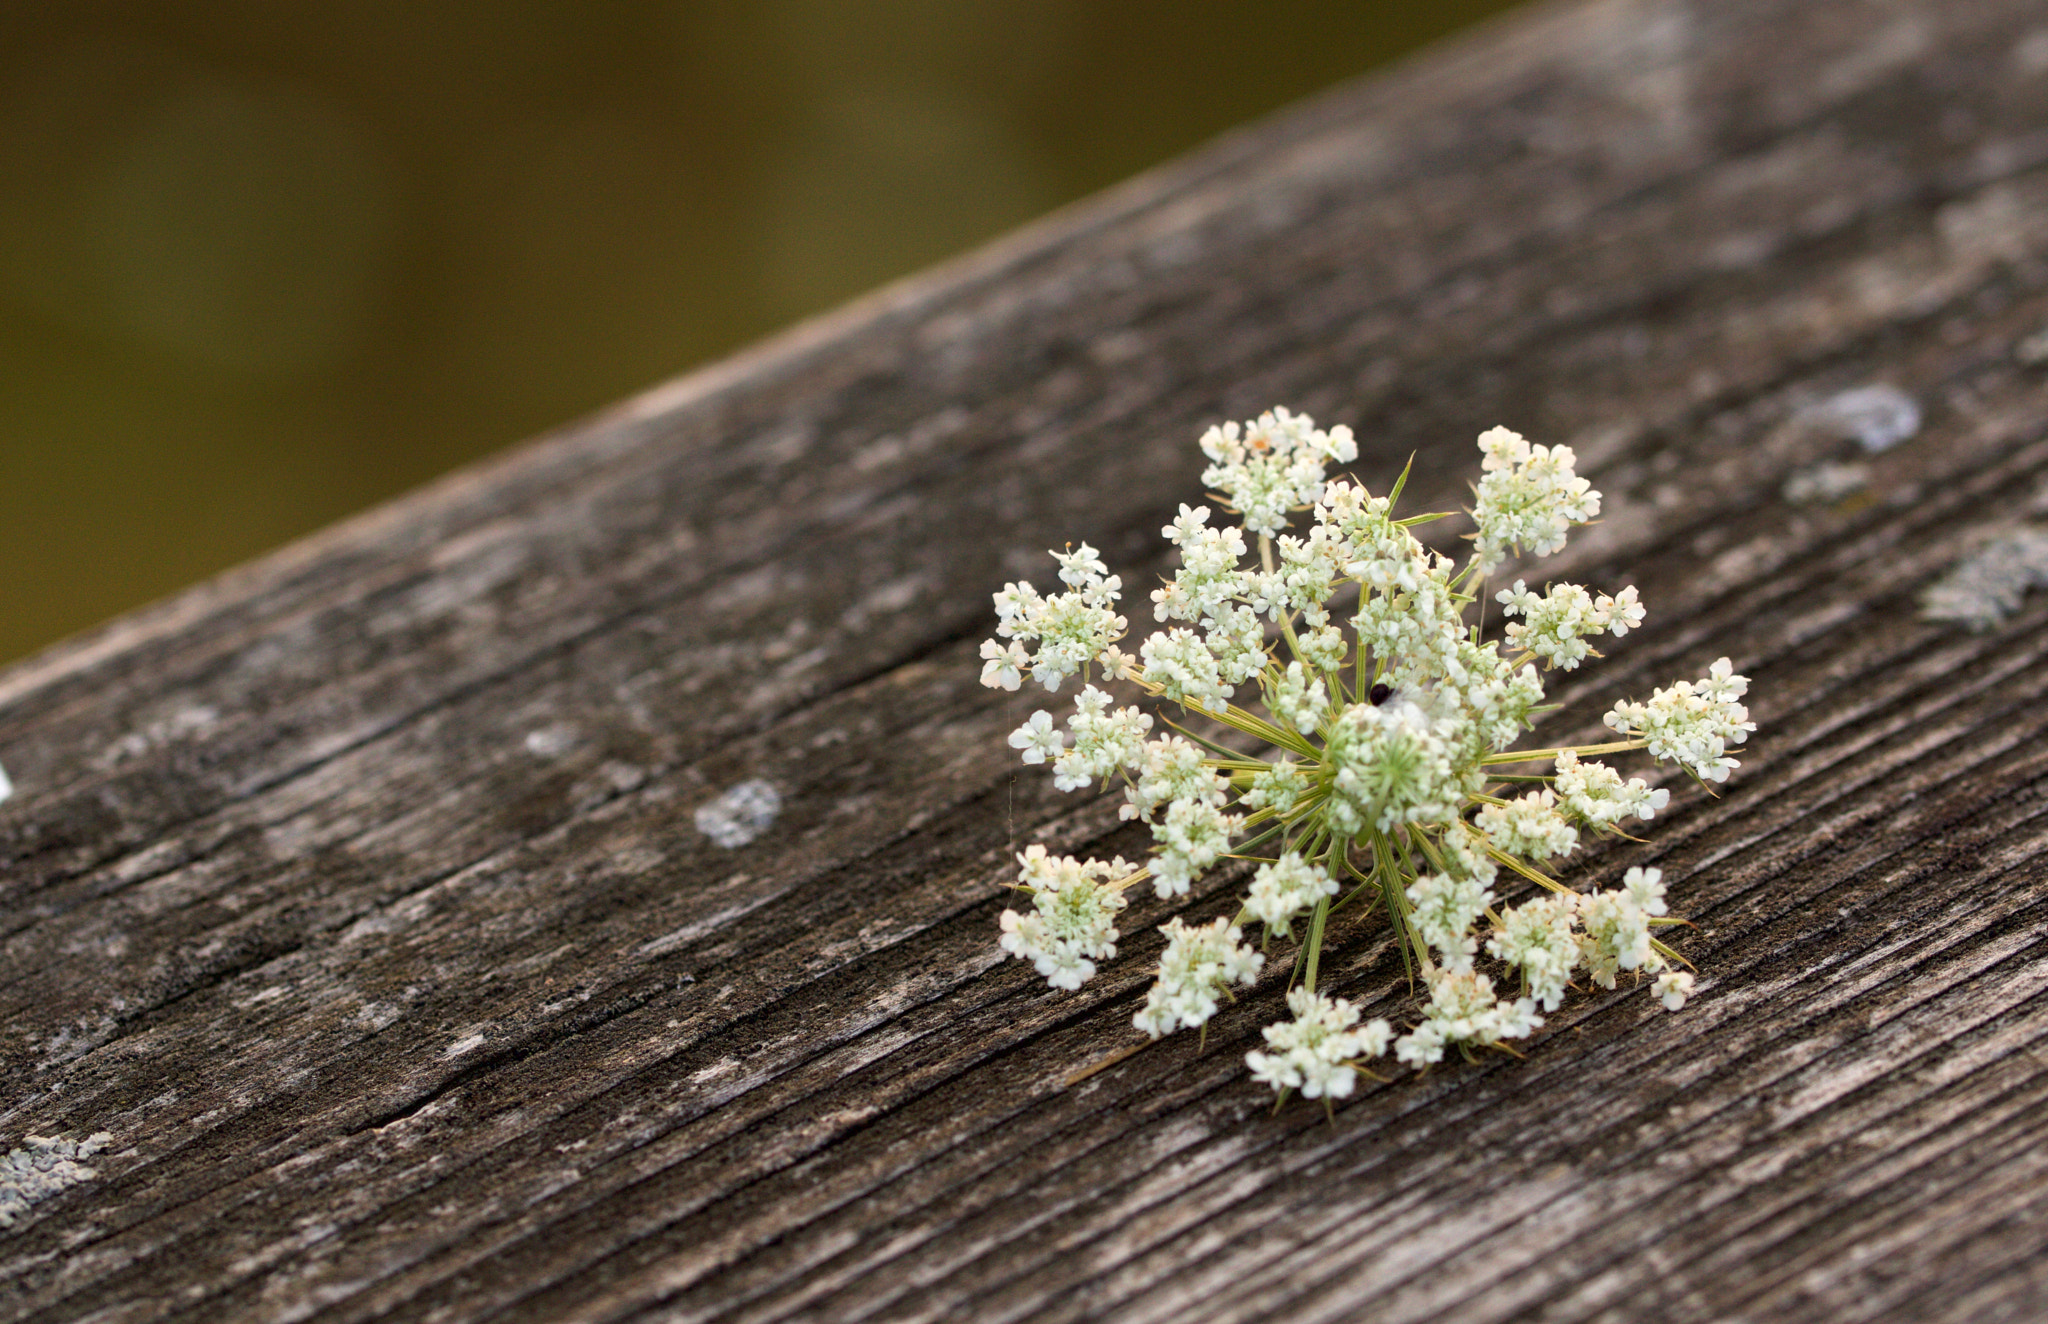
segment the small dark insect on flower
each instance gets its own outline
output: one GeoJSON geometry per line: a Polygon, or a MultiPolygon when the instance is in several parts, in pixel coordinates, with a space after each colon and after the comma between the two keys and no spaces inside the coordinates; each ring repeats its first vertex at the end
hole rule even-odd
{"type": "Polygon", "coordinates": [[[1381,706],[1393,693],[1392,687],[1383,682],[1372,685],[1368,695],[1370,703],[1374,706],[1381,706]]]}

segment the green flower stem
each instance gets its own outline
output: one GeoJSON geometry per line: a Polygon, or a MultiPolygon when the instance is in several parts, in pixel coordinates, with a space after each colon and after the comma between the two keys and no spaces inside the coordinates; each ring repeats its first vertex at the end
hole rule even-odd
{"type": "Polygon", "coordinates": [[[1404,873],[1396,862],[1392,845],[1384,833],[1374,832],[1372,844],[1391,922],[1395,925],[1412,985],[1416,963],[1427,969],[1431,963],[1427,947],[1413,926],[1403,879],[1414,877],[1412,870],[1404,873]]]}
{"type": "Polygon", "coordinates": [[[1262,719],[1235,704],[1230,704],[1218,720],[1244,733],[1261,739],[1272,745],[1298,753],[1308,760],[1319,760],[1323,753],[1296,733],[1262,719]]]}
{"type": "Polygon", "coordinates": [[[1418,832],[1413,834],[1416,846],[1429,862],[1433,870],[1439,874],[1447,874],[1452,873],[1435,844],[1430,841],[1426,833],[1418,832]]]}
{"type": "Polygon", "coordinates": [[[1303,986],[1312,994],[1315,990],[1326,919],[1330,909],[1329,899],[1326,895],[1318,900],[1311,919],[1309,932],[1305,947],[1307,954],[1305,971],[1303,977],[1303,986]]]}
{"type": "MultiPolygon", "coordinates": [[[[1651,948],[1672,965],[1692,968],[1692,963],[1668,945],[1657,939],[1651,938],[1651,948]]],[[[1679,924],[1687,921],[1678,920],[1679,924]]],[[[1652,923],[1657,923],[1653,918],[1652,923]]]]}
{"type": "Polygon", "coordinates": [[[1505,865],[1513,871],[1554,893],[1563,893],[1571,890],[1528,865],[1517,857],[1495,848],[1489,844],[1487,854],[1498,863],[1505,865]]]}
{"type": "Polygon", "coordinates": [[[1217,757],[1206,761],[1212,766],[1219,767],[1242,764],[1260,767],[1266,766],[1247,759],[1237,751],[1200,735],[1170,718],[1161,717],[1164,724],[1193,742],[1214,753],[1217,757]]]}
{"type": "Polygon", "coordinates": [[[1648,740],[1639,739],[1598,745],[1556,748],[1541,750],[1509,750],[1483,757],[1480,761],[1482,766],[1493,766],[1544,760],[1553,760],[1561,753],[1569,751],[1582,758],[1625,752],[1647,748],[1648,740]]]}
{"type": "Polygon", "coordinates": [[[1371,874],[1360,871],[1350,859],[1348,850],[1341,855],[1344,867],[1352,876],[1360,880],[1358,886],[1344,896],[1332,907],[1333,911],[1341,909],[1378,881],[1376,873],[1371,874]]]}

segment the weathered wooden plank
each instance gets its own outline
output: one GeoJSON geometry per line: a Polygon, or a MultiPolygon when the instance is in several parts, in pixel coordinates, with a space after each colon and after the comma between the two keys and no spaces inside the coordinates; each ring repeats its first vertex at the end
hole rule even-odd
{"type": "MultiPolygon", "coordinates": [[[[2021,1317],[2042,1307],[2041,1178],[2047,610],[2040,599],[1985,636],[1916,619],[1916,592],[1986,535],[2048,513],[2048,384],[2011,346],[2048,324],[2048,22],[2019,0],[1948,4],[1618,1],[1547,8],[1301,109],[848,311],[0,676],[0,750],[20,789],[0,818],[0,1135],[110,1132],[98,1174],[0,1233],[0,1309],[12,1319],[1253,1318],[2021,1317]],[[1593,731],[1610,703],[1727,652],[1754,678],[1759,738],[1720,799],[1680,795],[1645,847],[1591,852],[1575,877],[1654,860],[1673,881],[1701,994],[1678,1018],[1620,994],[1568,1002],[1523,1060],[1460,1065],[1274,1117],[1241,1062],[1280,998],[1275,977],[1211,1026],[1207,1053],[1172,1039],[1067,1085],[1124,1050],[1166,915],[1212,913],[1231,880],[1133,908],[1125,956],[1078,994],[1053,993],[992,945],[1003,861],[1017,837],[1133,850],[1111,811],[1018,775],[1001,737],[1031,705],[974,684],[989,590],[1067,539],[1093,541],[1131,578],[1164,568],[1154,530],[1196,487],[1195,428],[1281,400],[1357,427],[1375,484],[1414,450],[1420,503],[1457,502],[1475,432],[1498,421],[1577,448],[1608,506],[1550,573],[1640,585],[1653,617],[1600,668],[1557,687],[1559,737],[1593,731]],[[1783,481],[1845,444],[1802,411],[1838,390],[1876,381],[1920,403],[1919,435],[1877,457],[1861,502],[1789,506],[1783,481]],[[773,830],[736,851],[711,845],[690,817],[717,789],[757,777],[784,794],[773,830]]],[[[1340,933],[1340,991],[1397,1015],[1399,960],[1368,926],[1340,933]]]]}

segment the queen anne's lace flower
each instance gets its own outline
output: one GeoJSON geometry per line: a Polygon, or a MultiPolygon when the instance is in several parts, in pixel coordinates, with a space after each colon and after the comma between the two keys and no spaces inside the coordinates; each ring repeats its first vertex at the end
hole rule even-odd
{"type": "Polygon", "coordinates": [[[1525,1038],[1543,1023],[1532,998],[1524,997],[1508,1004],[1495,996],[1491,977],[1470,970],[1458,971],[1437,969],[1425,972],[1430,994],[1426,1020],[1397,1043],[1398,1060],[1423,1065],[1442,1060],[1445,1045],[1467,1047],[1496,1045],[1508,1039],[1525,1038]]]}
{"type": "Polygon", "coordinates": [[[1619,598],[1602,595],[1596,599],[1582,587],[1571,583],[1554,585],[1542,596],[1528,590],[1524,582],[1518,579],[1512,588],[1495,595],[1509,616],[1525,616],[1526,624],[1509,621],[1504,630],[1509,643],[1545,660],[1546,664],[1568,670],[1576,668],[1589,654],[1595,656],[1585,638],[1606,631],[1620,637],[1642,620],[1645,611],[1636,603],[1633,585],[1623,589],[1619,598]]]}
{"type": "MultiPolygon", "coordinates": [[[[1070,592],[1043,599],[1027,581],[1008,584],[995,596],[999,636],[1020,641],[1038,641],[1038,650],[1030,659],[1033,678],[1050,691],[1057,691],[1061,683],[1100,658],[1127,627],[1127,621],[1111,609],[1121,593],[1120,579],[1104,575],[1100,557],[1085,543],[1078,551],[1052,554],[1061,563],[1060,579],[1074,587],[1070,592]]],[[[1022,664],[1022,649],[1001,650],[1010,656],[1010,665],[984,665],[982,684],[1010,688],[1005,677],[1022,664]]],[[[996,664],[1000,647],[990,640],[983,648],[982,657],[996,664]]]]}
{"type": "Polygon", "coordinates": [[[1269,934],[1291,938],[1291,922],[1323,899],[1337,894],[1338,886],[1323,867],[1304,861],[1298,853],[1288,851],[1275,861],[1260,865],[1256,871],[1245,902],[1245,910],[1265,926],[1269,934]]]}
{"type": "Polygon", "coordinates": [[[1541,667],[1573,670],[1594,656],[1595,636],[1623,637],[1646,618],[1632,585],[1608,596],[1571,583],[1533,591],[1524,579],[1493,595],[1507,614],[1500,639],[1487,637],[1467,619],[1486,594],[1481,578],[1512,553],[1550,554],[1601,506],[1568,447],[1535,445],[1503,427],[1484,433],[1469,564],[1422,545],[1412,528],[1438,516],[1395,517],[1395,501],[1326,471],[1357,456],[1350,432],[1281,410],[1204,434],[1205,480],[1231,521],[1217,521],[1212,505],[1184,506],[1161,532],[1179,554],[1174,575],[1149,594],[1157,629],[1126,651],[1121,582],[1088,544],[1054,553],[1062,592],[1047,597],[1022,580],[996,593],[997,637],[980,646],[983,684],[1015,692],[1026,674],[1049,690],[1084,675],[1064,730],[1040,710],[1009,736],[1026,763],[1047,764],[1062,791],[1122,782],[1122,818],[1146,824],[1154,843],[1148,868],[1025,851],[1018,882],[1032,902],[1002,913],[1002,945],[1060,988],[1076,988],[1115,952],[1126,889],[1148,876],[1159,898],[1182,896],[1228,856],[1253,862],[1236,916],[1168,923],[1158,979],[1134,1022],[1152,1036],[1206,1024],[1230,987],[1255,982],[1264,957],[1242,941],[1240,925],[1259,921],[1267,944],[1306,935],[1287,1000],[1293,1018],[1265,1030],[1266,1048],[1247,1057],[1256,1079],[1313,1097],[1342,1098],[1354,1088],[1358,1062],[1387,1053],[1419,1067],[1533,1034],[1579,976],[1611,989],[1624,974],[1655,978],[1655,994],[1674,1011],[1692,994],[1693,979],[1655,932],[1670,919],[1660,871],[1631,867],[1617,888],[1579,893],[1544,874],[1545,862],[1571,855],[1584,833],[1615,834],[1666,809],[1671,794],[1589,757],[1640,748],[1716,782],[1737,764],[1727,753],[1755,729],[1742,702],[1748,683],[1724,657],[1702,678],[1616,705],[1606,718],[1621,742],[1582,749],[1515,750],[1545,701],[1541,667]],[[1420,1021],[1403,1033],[1314,988],[1329,914],[1353,903],[1382,906],[1429,996],[1420,1021]],[[1092,683],[1098,666],[1101,685],[1126,684],[1161,704],[1170,732],[1154,736],[1154,717],[1092,683]],[[1518,904],[1498,906],[1497,891],[1543,888],[1518,904]],[[1499,992],[1482,954],[1519,987],[1499,992]]]}
{"type": "Polygon", "coordinates": [[[1490,840],[1497,849],[1533,860],[1541,860],[1568,854],[1577,846],[1577,833],[1568,820],[1556,810],[1554,792],[1544,788],[1503,804],[1484,806],[1476,817],[1475,824],[1490,840]]]}
{"type": "Polygon", "coordinates": [[[1018,958],[1031,960],[1054,987],[1076,989],[1095,973],[1095,960],[1115,957],[1118,932],[1113,921],[1127,903],[1118,884],[1138,871],[1120,858],[1107,862],[1050,856],[1042,845],[1033,845],[1019,856],[1019,885],[1031,892],[1033,909],[1022,914],[1006,909],[1000,918],[1002,948],[1018,958]]]}
{"type": "Polygon", "coordinates": [[[1008,744],[1022,751],[1022,761],[1028,764],[1038,764],[1059,756],[1064,749],[1064,736],[1054,727],[1051,713],[1039,709],[1026,723],[1011,734],[1008,744]]]}
{"type": "Polygon", "coordinates": [[[1326,433],[1315,429],[1310,418],[1278,408],[1243,426],[1230,422],[1206,431],[1199,443],[1213,464],[1202,474],[1203,483],[1217,489],[1240,515],[1246,531],[1269,535],[1286,526],[1288,511],[1314,502],[1322,490],[1326,465],[1332,462],[1348,463],[1356,459],[1357,449],[1349,429],[1341,426],[1326,433]]]}
{"type": "Polygon", "coordinates": [[[1741,744],[1755,728],[1744,705],[1736,701],[1747,692],[1748,678],[1734,674],[1728,657],[1715,661],[1708,676],[1696,682],[1680,681],[1668,689],[1657,689],[1648,703],[1625,701],[1617,704],[1604,718],[1608,726],[1624,736],[1642,739],[1653,757],[1677,761],[1703,780],[1725,781],[1728,771],[1741,765],[1724,754],[1728,746],[1741,744]]]}
{"type": "Polygon", "coordinates": [[[1196,1028],[1206,1023],[1218,1008],[1218,999],[1232,983],[1251,985],[1264,959],[1260,953],[1241,943],[1240,929],[1220,918],[1206,925],[1191,928],[1175,917],[1160,929],[1169,939],[1162,957],[1158,982],[1150,990],[1146,1004],[1134,1018],[1134,1024],[1154,1038],[1178,1028],[1196,1028]]]}
{"type": "Polygon", "coordinates": [[[1562,811],[1591,827],[1608,827],[1631,815],[1647,822],[1669,803],[1669,792],[1663,788],[1651,789],[1640,777],[1624,781],[1616,770],[1594,760],[1581,761],[1572,749],[1558,752],[1553,787],[1562,811]]]}
{"type": "Polygon", "coordinates": [[[1295,1019],[1266,1027],[1263,1034],[1272,1052],[1252,1051],[1246,1058],[1254,1077],[1278,1090],[1297,1089],[1306,1097],[1346,1098],[1353,1090],[1356,1076],[1351,1060],[1384,1054],[1392,1032],[1387,1022],[1379,1018],[1359,1027],[1359,1012],[1348,1000],[1326,998],[1299,986],[1288,994],[1288,1006],[1295,1019]]]}
{"type": "Polygon", "coordinates": [[[1688,972],[1668,970],[1658,976],[1654,985],[1654,990],[1667,1010],[1674,1011],[1681,1010],[1694,990],[1695,976],[1688,972]]]}
{"type": "MultiPolygon", "coordinates": [[[[1110,695],[1089,684],[1076,699],[1076,713],[1068,722],[1076,743],[1063,753],[1055,753],[1055,786],[1062,791],[1078,790],[1123,769],[1137,767],[1143,757],[1145,735],[1152,727],[1152,718],[1135,707],[1125,707],[1109,712],[1110,695]]],[[[1027,751],[1025,761],[1033,761],[1027,751]]]]}
{"type": "Polygon", "coordinates": [[[1555,1010],[1561,1002],[1566,983],[1580,959],[1580,946],[1576,929],[1579,897],[1575,892],[1542,896],[1504,912],[1499,930],[1487,942],[1488,953],[1521,970],[1527,992],[1547,1010],[1555,1010]]]}
{"type": "Polygon", "coordinates": [[[1547,556],[1562,548],[1571,525],[1586,523],[1599,514],[1601,495],[1574,472],[1575,456],[1570,447],[1531,445],[1519,434],[1498,426],[1479,437],[1484,475],[1477,489],[1474,515],[1479,527],[1475,557],[1481,575],[1487,574],[1504,559],[1510,547],[1518,551],[1525,545],[1533,555],[1547,556]]]}
{"type": "Polygon", "coordinates": [[[1470,971],[1478,943],[1469,930],[1494,899],[1494,894],[1478,878],[1443,875],[1422,875],[1406,889],[1406,896],[1412,908],[1410,921],[1418,935],[1434,950],[1447,971],[1470,971]]]}

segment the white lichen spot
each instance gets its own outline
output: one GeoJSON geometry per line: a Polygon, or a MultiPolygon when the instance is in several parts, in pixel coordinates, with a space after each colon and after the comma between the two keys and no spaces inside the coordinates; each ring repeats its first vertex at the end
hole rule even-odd
{"type": "Polygon", "coordinates": [[[524,746],[529,753],[541,757],[554,757],[568,750],[575,743],[575,732],[566,726],[553,725],[530,732],[524,738],[524,746]]]}
{"type": "Polygon", "coordinates": [[[781,809],[781,795],[768,781],[753,779],[735,785],[695,811],[695,826],[719,846],[730,849],[746,845],[755,839],[771,825],[781,809]]]}
{"type": "Polygon", "coordinates": [[[219,711],[211,706],[198,706],[180,709],[128,732],[99,754],[94,761],[96,766],[105,769],[205,733],[219,723],[219,711]]]}
{"type": "Polygon", "coordinates": [[[1922,415],[1918,403],[1903,391],[1883,383],[1843,391],[1801,412],[1801,420],[1845,440],[1855,440],[1867,453],[1881,453],[1915,436],[1921,427],[1922,415]]]}
{"type": "Polygon", "coordinates": [[[2035,74],[2048,72],[2048,26],[2034,30],[2021,39],[2013,48],[2013,60],[2024,73],[2035,74]]]}
{"type": "Polygon", "coordinates": [[[2048,326],[2019,341],[2014,348],[2014,358],[2022,364],[2031,367],[2048,366],[2048,326]]]}
{"type": "Polygon", "coordinates": [[[2048,587],[2048,529],[2023,528],[1991,542],[1956,565],[1921,594],[1922,617],[1930,621],[1956,622],[1980,632],[1997,626],[2018,609],[2024,594],[2031,588],[2048,587]]]}
{"type": "Polygon", "coordinates": [[[479,1033],[467,1036],[450,1045],[442,1054],[443,1060],[460,1056],[472,1051],[484,1044],[485,1036],[479,1033]]]}
{"type": "Polygon", "coordinates": [[[1867,465],[1856,462],[1825,461],[1814,466],[1794,472],[1783,485],[1782,494],[1787,503],[1798,505],[1836,502],[1867,487],[1870,480],[1870,471],[1867,465]]]}
{"type": "Polygon", "coordinates": [[[97,1175],[95,1170],[77,1162],[103,1149],[112,1137],[102,1131],[80,1141],[33,1136],[25,1137],[25,1145],[0,1157],[0,1228],[12,1227],[36,1203],[97,1175]]]}

